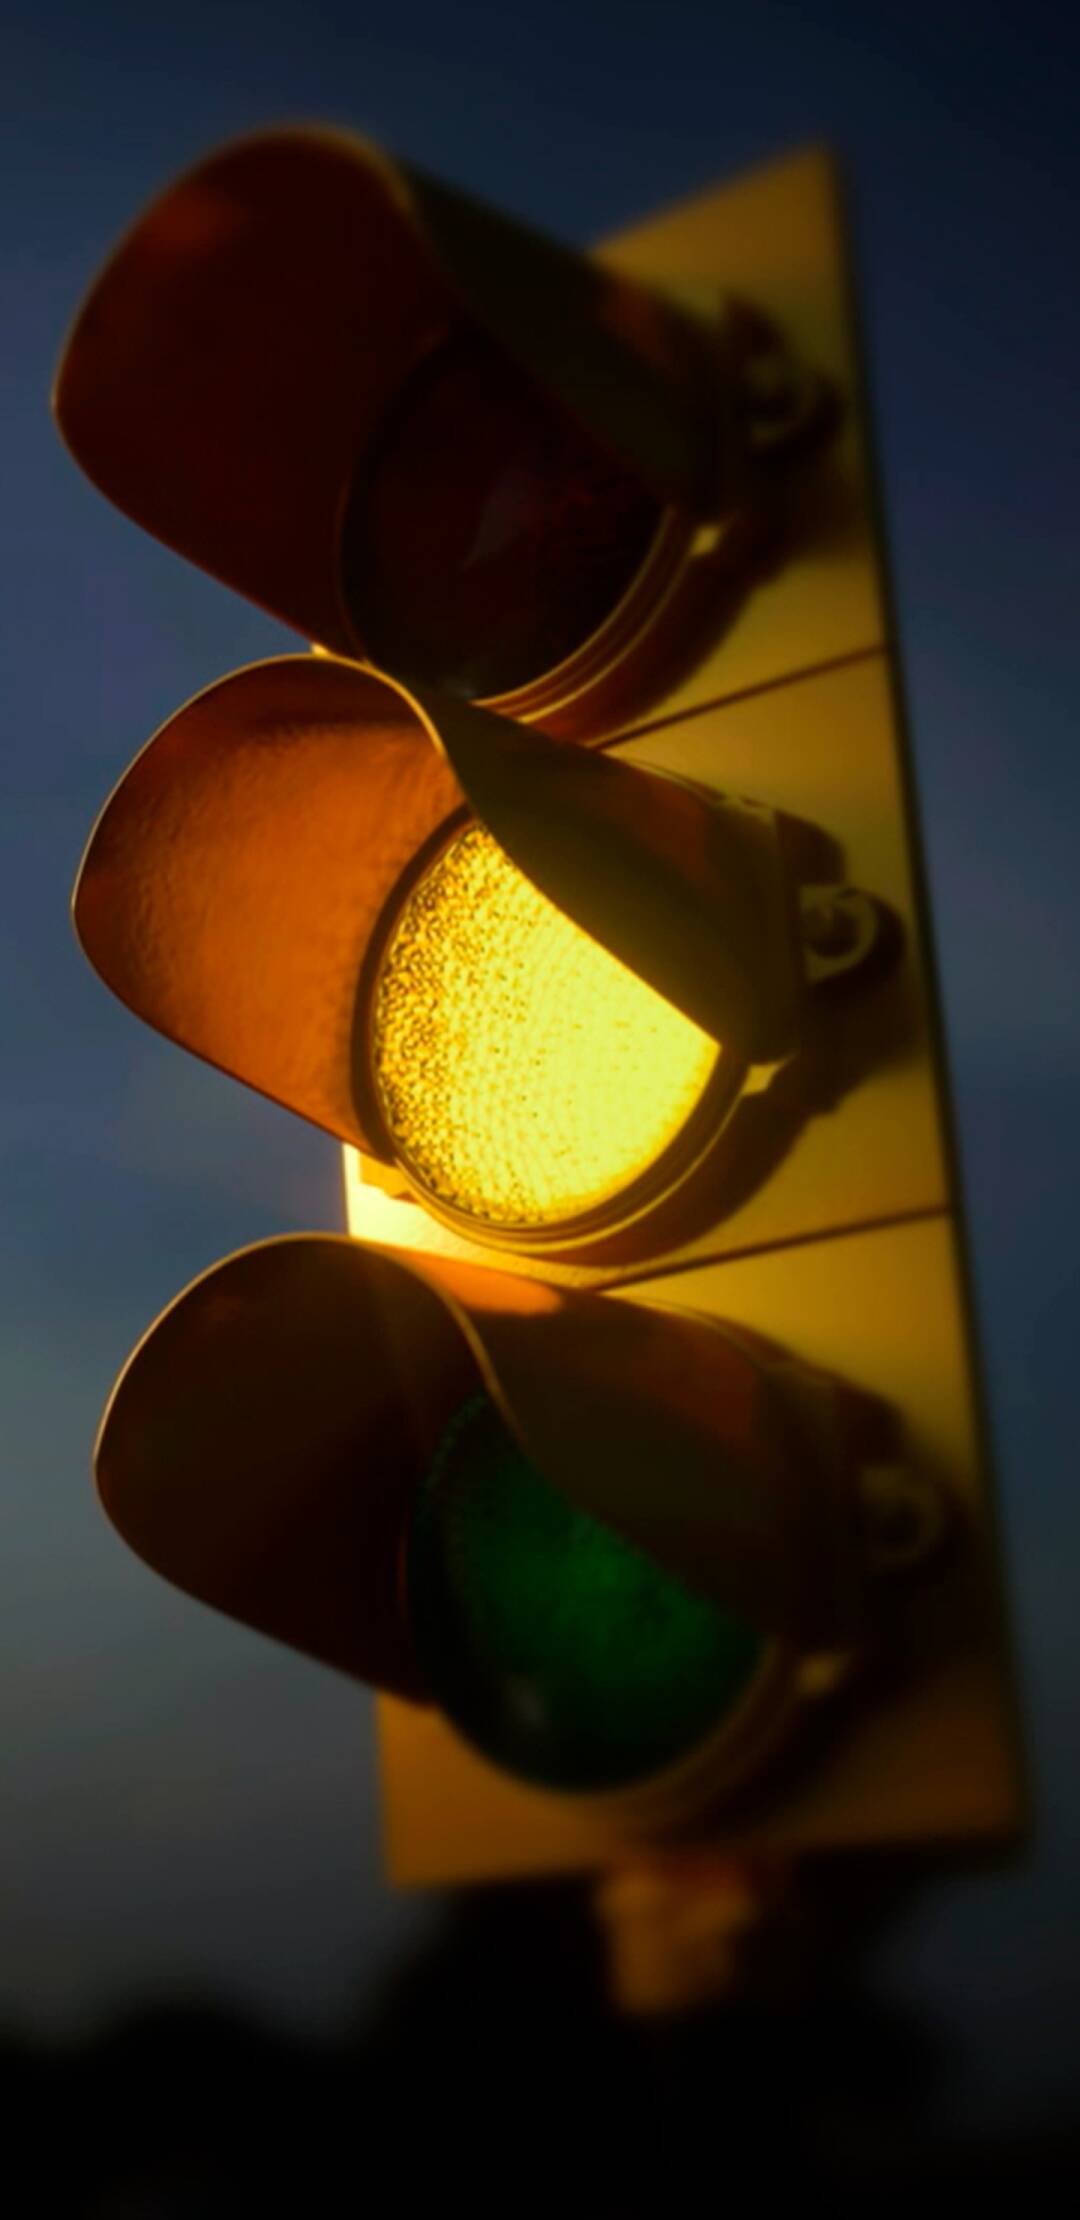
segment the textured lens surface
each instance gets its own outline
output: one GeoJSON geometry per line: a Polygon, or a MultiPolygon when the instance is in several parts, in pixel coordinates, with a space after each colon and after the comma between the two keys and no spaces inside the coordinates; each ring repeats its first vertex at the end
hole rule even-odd
{"type": "Polygon", "coordinates": [[[409,1595],[414,1637],[433,1695],[461,1733],[502,1767],[546,1786],[583,1791],[612,1789],[655,1774],[701,1741],[743,1698],[766,1652],[766,1639],[680,1583],[604,1526],[576,1510],[532,1468],[489,1397],[479,1393],[451,1420],[417,1499],[410,1538],[409,1595]]]}
{"type": "Polygon", "coordinates": [[[537,1228],[568,1221],[608,1201],[651,1166],[684,1127],[717,1065],[718,1045],[546,901],[482,828],[471,828],[449,847],[412,891],[387,948],[374,997],[372,1061],[381,1111],[402,1160],[433,1198],[499,1228],[537,1228]]]}
{"type": "Polygon", "coordinates": [[[526,685],[559,665],[595,633],[617,607],[653,543],[662,515],[657,501],[480,333],[462,333],[439,349],[408,381],[374,451],[366,459],[346,507],[341,550],[342,593],[364,655],[398,676],[472,697],[490,698],[526,685]]]}

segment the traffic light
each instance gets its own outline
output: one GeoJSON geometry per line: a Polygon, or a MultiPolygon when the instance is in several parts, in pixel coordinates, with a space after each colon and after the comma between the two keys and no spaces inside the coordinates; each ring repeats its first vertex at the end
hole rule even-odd
{"type": "Polygon", "coordinates": [[[580,1794],[667,1797],[715,1798],[719,1779],[742,1775],[867,1640],[870,1593],[898,1502],[920,1517],[925,1497],[888,1494],[888,1475],[869,1461],[882,1442],[864,1400],[741,1333],[446,1260],[409,1261],[340,1237],[304,1236],[264,1243],[219,1264],[178,1299],[136,1353],[116,1388],[99,1446],[99,1481],[108,1513],[142,1556],[198,1596],[331,1663],[409,1698],[436,1702],[471,1743],[517,1776],[580,1794]]]}
{"type": "Polygon", "coordinates": [[[717,1839],[785,1848],[1012,1836],[1023,1800],[987,1501],[909,780],[896,713],[831,165],[811,153],[690,203],[589,258],[573,255],[343,135],[279,130],[216,154],[158,200],[109,262],[76,323],[58,384],[60,426],[90,475],[142,524],[286,620],[316,646],[225,677],[172,717],[124,776],[94,829],[75,895],[77,932],[106,983],[166,1035],[317,1123],[344,1144],[350,1233],[270,1241],[219,1264],[176,1300],[133,1355],[106,1411],[96,1465],[106,1511],[148,1562],[200,1598],[380,1688],[389,1865],[400,1880],[441,1881],[612,1864],[632,1843],[717,1839]]]}

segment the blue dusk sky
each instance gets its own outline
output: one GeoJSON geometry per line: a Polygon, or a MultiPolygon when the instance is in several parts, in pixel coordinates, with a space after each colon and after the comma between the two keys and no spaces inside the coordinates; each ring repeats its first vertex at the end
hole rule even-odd
{"type": "Polygon", "coordinates": [[[292,643],[290,635],[142,535],[91,490],[52,432],[47,394],[67,323],[100,258],[151,193],[215,142],[270,121],[325,119],[355,128],[577,243],[792,146],[826,137],[845,157],[853,186],[884,479],[1010,1563],[1040,1787],[1040,1846],[1028,1869],[929,1897],[882,1959],[882,1981],[955,2028],[972,2115],[1041,2114],[1076,2076],[1080,1940],[1071,1907],[1080,1846],[1076,1455],[1078,1013],[1080,772],[1078,655],[1078,29],[1052,7],[697,0],[345,5],[343,0],[79,6],[17,0],[0,40],[3,782],[0,938],[4,1478],[0,1496],[3,1800],[0,2025],[66,2036],[143,1996],[200,1988],[294,2026],[328,2028],[365,1997],[434,1913],[381,1887],[369,1705],[345,1684],[191,1605],[145,1574],[106,1530],[88,1483],[89,1448],[112,1375],[151,1317],[187,1280],[229,1249],[281,1230],[341,1224],[339,1161],[334,1145],[141,1029],[99,986],[77,952],[68,921],[69,890],[90,823],[128,758],[173,708],[221,672],[292,643]]]}

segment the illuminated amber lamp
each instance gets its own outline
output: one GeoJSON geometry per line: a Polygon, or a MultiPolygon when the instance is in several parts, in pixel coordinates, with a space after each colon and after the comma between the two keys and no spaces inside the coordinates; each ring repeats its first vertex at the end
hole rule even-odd
{"type": "Polygon", "coordinates": [[[56,388],[57,419],[71,450],[98,487],[149,531],[332,652],[373,662],[407,680],[590,730],[590,692],[660,624],[699,543],[711,545],[762,500],[778,447],[825,419],[823,384],[794,363],[768,321],[713,289],[691,300],[637,285],[342,132],[284,128],[226,146],[175,183],[141,216],[99,276],[72,330],[56,388]]]}
{"type": "Polygon", "coordinates": [[[379,1109],[397,1161],[429,1200],[465,1220],[528,1236],[602,1212],[663,1162],[706,1103],[722,1057],[719,1045],[577,927],[521,874],[486,830],[475,823],[453,837],[404,895],[379,965],[371,1012],[371,1059],[379,1109]]]}
{"type": "Polygon", "coordinates": [[[815,929],[828,890],[798,885],[774,814],[530,731],[479,708],[405,687],[333,659],[295,657],[256,666],[214,685],[171,720],[130,768],[94,828],[75,896],[76,924],[87,954],[110,986],[148,1023],[403,1175],[433,1212],[496,1243],[568,1247],[632,1221],[666,1194],[715,1143],[750,1074],[796,1054],[806,1007],[820,977],[857,970],[877,941],[878,912],[870,898],[836,888],[830,895],[842,927],[837,954],[821,956],[815,929]]]}

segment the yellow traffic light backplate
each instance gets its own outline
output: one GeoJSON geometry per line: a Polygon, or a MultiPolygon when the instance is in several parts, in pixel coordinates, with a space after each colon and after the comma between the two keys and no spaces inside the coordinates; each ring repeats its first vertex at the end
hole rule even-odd
{"type": "MultiPolygon", "coordinates": [[[[853,1845],[1011,1840],[1024,1825],[1024,1783],[994,1542],[976,1374],[909,766],[897,699],[836,183],[828,157],[811,151],[644,223],[602,250],[615,267],[679,292],[724,286],[763,307],[834,386],[842,409],[839,435],[810,465],[765,567],[729,601],[708,650],[649,713],[608,740],[618,753],[827,830],[837,848],[832,876],[874,891],[900,924],[902,955],[870,994],[821,999],[799,1058],[756,1077],[706,1169],[625,1247],[560,1258],[515,1255],[512,1270],[606,1290],[618,1300],[684,1309],[773,1337],[793,1354],[883,1398],[898,1416],[913,1457],[946,1488],[957,1514],[954,1541],[893,1634],[889,1662],[853,1677],[812,1754],[717,1822],[725,1841],[796,1851],[853,1845]]],[[[430,1884],[605,1865],[626,1843],[626,1822],[514,1784],[466,1746],[436,1711],[380,1699],[387,1858],[398,1882],[430,1884]]],[[[436,1223],[383,1167],[346,1151],[349,1230],[388,1247],[510,1268],[510,1258],[436,1223]]]]}

